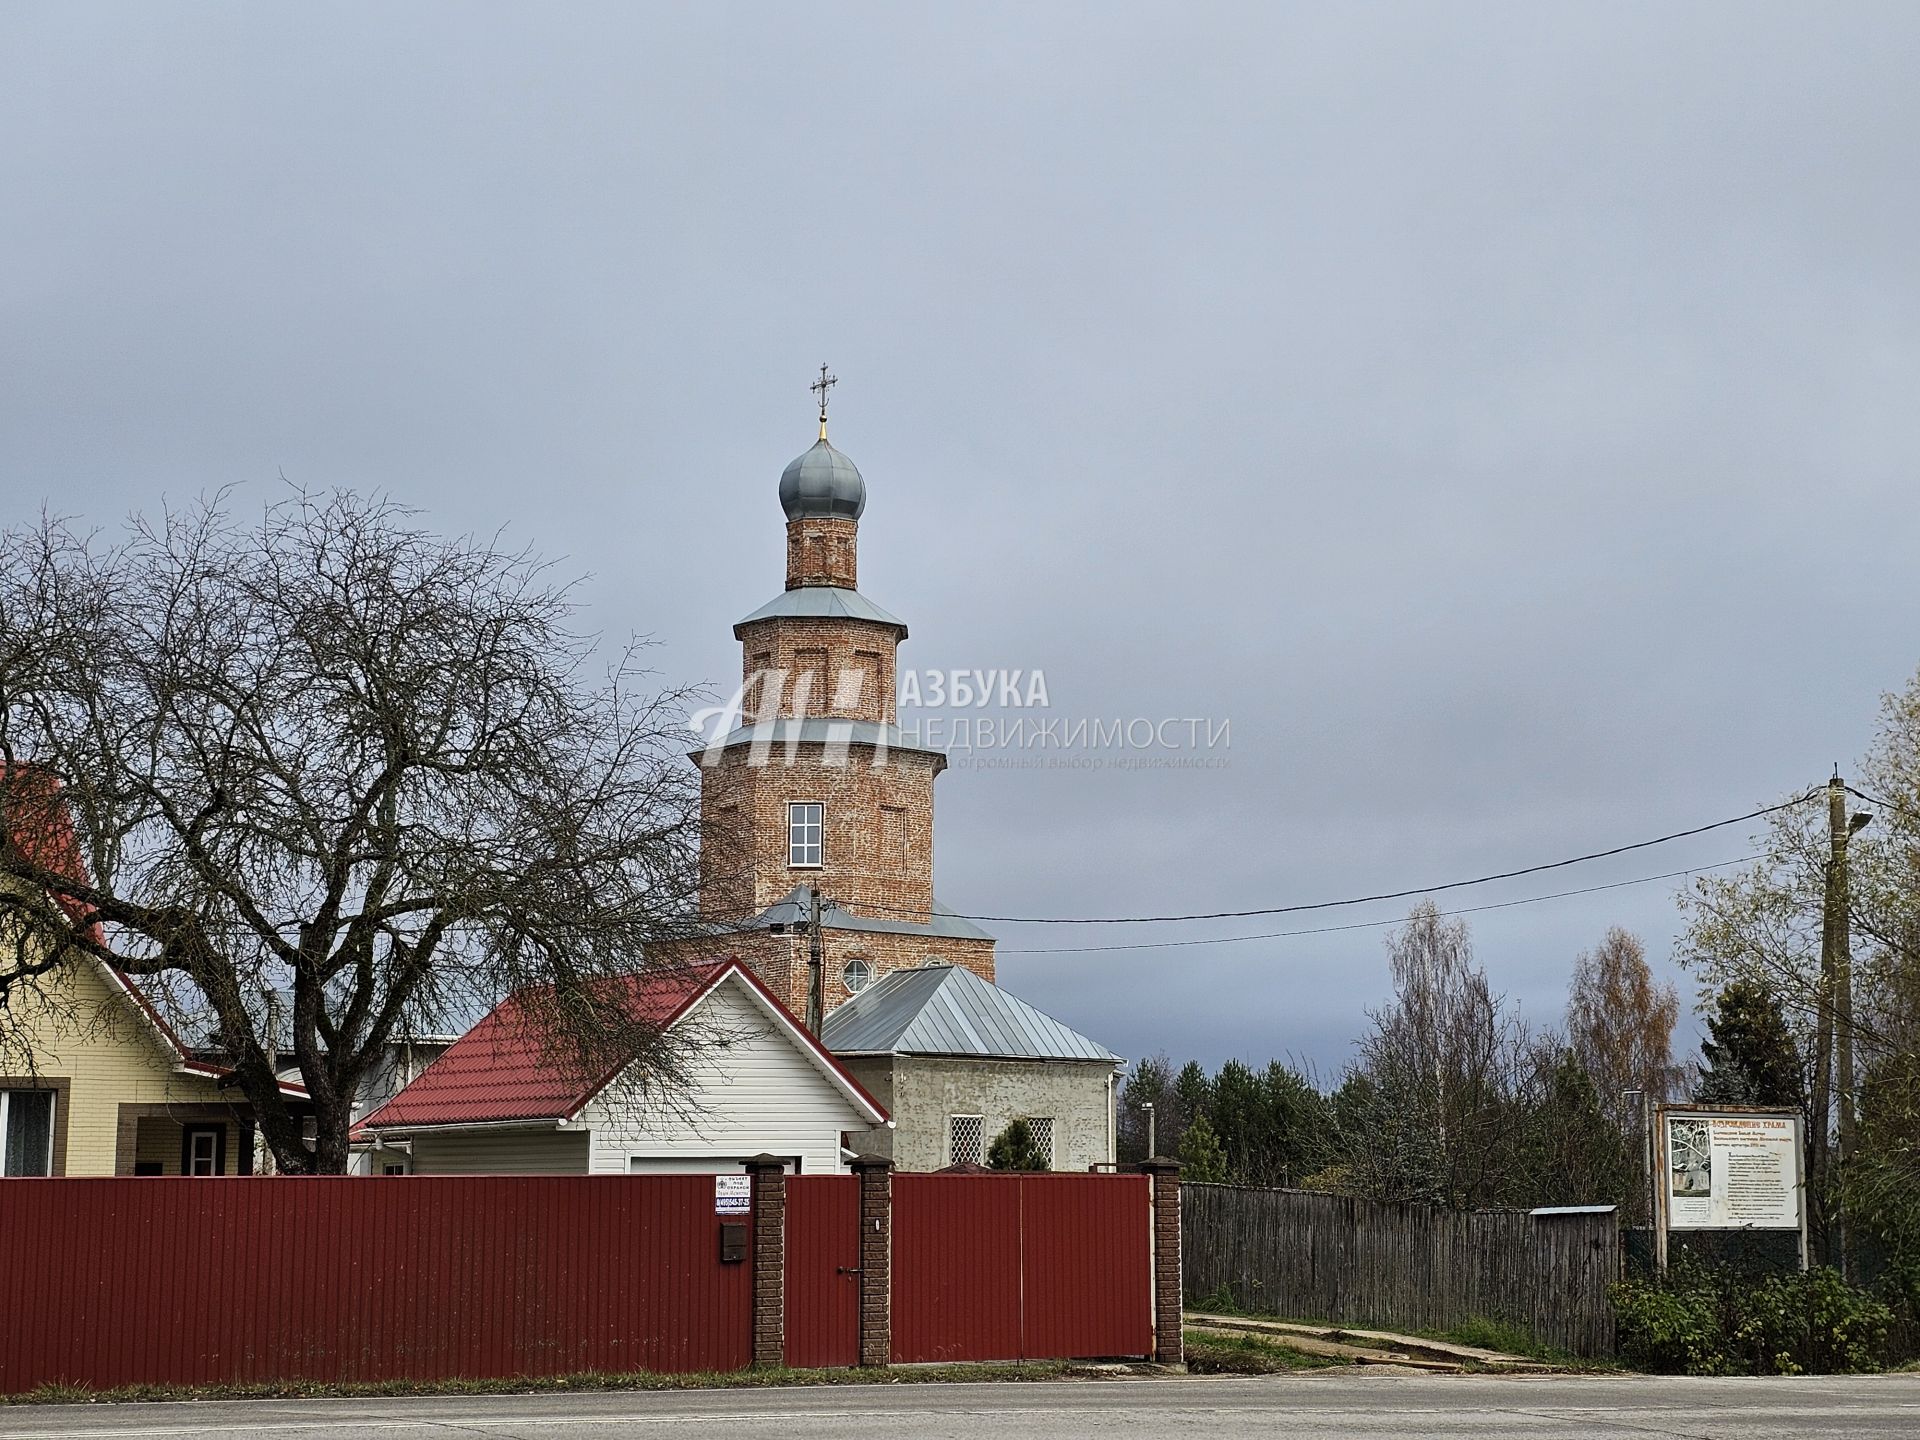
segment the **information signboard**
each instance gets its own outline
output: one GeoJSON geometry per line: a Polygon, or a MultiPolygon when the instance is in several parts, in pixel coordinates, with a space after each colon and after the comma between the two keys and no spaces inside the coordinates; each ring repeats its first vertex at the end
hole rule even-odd
{"type": "Polygon", "coordinates": [[[1805,1231],[1802,1116],[1795,1110],[1681,1105],[1661,1107],[1657,1117],[1659,1254],[1664,1267],[1667,1231],[1779,1230],[1801,1232],[1803,1256],[1805,1231]]]}

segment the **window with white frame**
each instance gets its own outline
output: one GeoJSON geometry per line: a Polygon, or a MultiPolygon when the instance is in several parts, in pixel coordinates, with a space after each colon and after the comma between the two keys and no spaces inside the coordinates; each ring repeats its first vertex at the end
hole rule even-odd
{"type": "Polygon", "coordinates": [[[984,1155],[984,1117],[980,1115],[949,1115],[949,1164],[982,1164],[984,1155]]]}
{"type": "Polygon", "coordinates": [[[824,805],[819,802],[791,802],[788,807],[789,831],[789,865],[795,867],[820,867],[823,863],[823,839],[824,805]]]}
{"type": "Polygon", "coordinates": [[[1049,1169],[1055,1168],[1056,1164],[1054,1148],[1054,1118],[1050,1116],[1029,1116],[1025,1119],[1036,1149],[1045,1159],[1049,1169]]]}
{"type": "Polygon", "coordinates": [[[183,1126],[181,1174],[191,1176],[219,1176],[225,1171],[225,1126],[183,1126]]]}
{"type": "Polygon", "coordinates": [[[0,1090],[0,1174],[7,1176],[49,1176],[51,1171],[55,1094],[52,1090],[0,1090]]]}
{"type": "Polygon", "coordinates": [[[849,994],[858,994],[871,983],[872,969],[869,961],[862,957],[856,956],[850,958],[842,969],[842,982],[849,994]]]}

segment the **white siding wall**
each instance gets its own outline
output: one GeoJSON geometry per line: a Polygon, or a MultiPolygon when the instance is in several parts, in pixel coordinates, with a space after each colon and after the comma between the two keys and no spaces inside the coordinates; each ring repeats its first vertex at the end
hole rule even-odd
{"type": "Polygon", "coordinates": [[[586,1135],[578,1132],[500,1128],[441,1133],[417,1132],[413,1138],[412,1173],[419,1175],[504,1174],[586,1174],[589,1148],[586,1135]]]}
{"type": "Polygon", "coordinates": [[[691,1114],[667,1114],[659,1104],[630,1104],[617,1084],[590,1103],[580,1120],[592,1133],[590,1165],[594,1173],[628,1173],[631,1158],[742,1159],[761,1153],[798,1158],[804,1174],[841,1172],[840,1133],[866,1131],[872,1123],[828,1080],[789,1036],[776,1031],[736,978],[723,984],[675,1028],[677,1033],[697,1044],[724,1038],[728,1046],[698,1055],[692,1063],[691,1114]]]}

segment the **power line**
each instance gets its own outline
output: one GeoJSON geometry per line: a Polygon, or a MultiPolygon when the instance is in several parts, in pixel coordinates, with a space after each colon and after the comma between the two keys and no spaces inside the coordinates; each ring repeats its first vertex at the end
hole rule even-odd
{"type": "MultiPolygon", "coordinates": [[[[1017,949],[998,948],[998,955],[1037,955],[1161,949],[1238,943],[1249,941],[1319,935],[1403,924],[1404,916],[1379,920],[1258,934],[1169,941],[1066,947],[1048,947],[1017,949]]],[[[1726,869],[1762,858],[1756,854],[1724,862],[1588,887],[1440,912],[1439,917],[1445,918],[1505,909],[1726,869]]]]}
{"type": "MultiPolygon", "coordinates": [[[[1244,910],[1165,915],[1113,917],[1050,917],[967,914],[950,918],[1000,923],[1068,925],[1173,923],[1207,920],[1251,918],[1311,912],[1428,895],[1541,873],[1645,849],[1755,820],[1806,803],[1824,793],[1824,787],[1785,801],[1738,816],[1560,860],[1472,878],[1341,899],[1244,910]]],[[[925,913],[911,908],[864,904],[859,909],[898,914],[925,913]]]]}

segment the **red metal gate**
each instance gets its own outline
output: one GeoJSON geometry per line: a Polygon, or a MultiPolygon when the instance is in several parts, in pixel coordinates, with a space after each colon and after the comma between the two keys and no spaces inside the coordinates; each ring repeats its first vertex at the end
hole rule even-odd
{"type": "Polygon", "coordinates": [[[849,1367],[857,1364],[860,1290],[860,1206],[858,1177],[848,1175],[789,1176],[786,1181],[785,1356],[789,1367],[849,1367]]]}
{"type": "Polygon", "coordinates": [[[897,1363],[1148,1355],[1153,1349],[1150,1181],[1142,1175],[1039,1174],[978,1176],[904,1175],[894,1176],[892,1357],[897,1363]]]}

